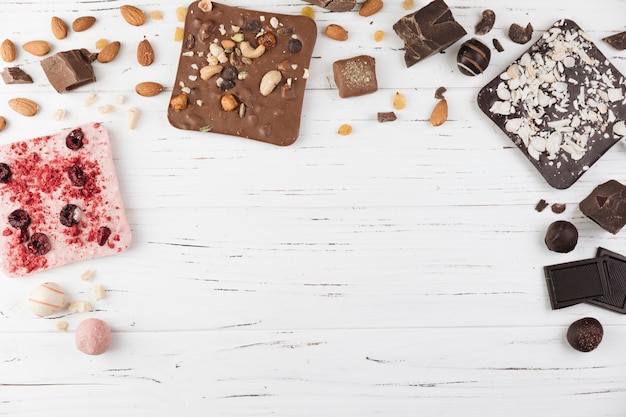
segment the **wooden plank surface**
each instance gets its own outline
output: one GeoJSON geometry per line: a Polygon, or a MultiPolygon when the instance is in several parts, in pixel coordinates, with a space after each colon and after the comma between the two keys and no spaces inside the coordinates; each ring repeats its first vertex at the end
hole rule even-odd
{"type": "MultiPolygon", "coordinates": [[[[620,70],[626,72],[626,53],[612,49],[600,38],[624,30],[625,1],[607,0],[591,10],[587,3],[558,0],[504,4],[495,0],[448,0],[455,16],[471,35],[483,9],[496,10],[496,27],[483,41],[498,37],[506,51],[494,54],[485,75],[467,78],[454,67],[458,45],[407,70],[392,24],[406,13],[399,0],[386,2],[381,12],[367,19],[352,13],[330,13],[314,7],[320,32],[329,23],[343,24],[351,38],[342,44],[319,35],[306,92],[300,139],[292,146],[281,148],[239,138],[175,130],[165,116],[181,45],[173,40],[178,2],[134,2],[145,11],[162,10],[165,18],[135,29],[123,22],[119,13],[120,0],[62,1],[5,1],[0,12],[0,36],[20,44],[33,39],[50,39],[54,51],[83,47],[94,50],[98,38],[122,41],[121,57],[110,64],[95,66],[98,82],[62,96],[53,91],[39,66],[39,59],[19,51],[16,63],[34,77],[34,85],[0,85],[0,113],[9,121],[0,143],[29,138],[90,121],[102,121],[110,131],[115,163],[134,239],[131,249],[117,256],[75,264],[20,279],[2,278],[0,297],[0,415],[15,417],[76,415],[189,416],[375,416],[499,416],[558,415],[607,417],[622,416],[626,391],[626,328],[623,315],[585,304],[551,311],[542,266],[592,257],[599,245],[626,254],[624,238],[604,231],[579,211],[578,204],[597,184],[612,179],[626,181],[625,146],[620,142],[568,190],[551,189],[506,137],[476,108],[475,94],[527,48],[510,42],[505,34],[511,23],[535,25],[534,42],[557,18],[575,19],[620,70]],[[368,96],[340,100],[332,79],[332,61],[361,53],[376,57],[379,91],[368,96]],[[32,288],[45,281],[59,282],[73,299],[93,302],[95,312],[63,313],[46,320],[31,316],[25,299],[32,288]],[[114,330],[112,350],[93,358],[74,349],[74,328],[88,316],[106,320],[114,330]],[[605,327],[605,338],[597,350],[583,355],[569,347],[564,336],[570,322],[586,316],[597,317],[605,327]],[[547,226],[557,218],[574,222],[580,233],[579,245],[569,254],[550,253],[542,242],[547,226]],[[54,14],[69,22],[81,15],[97,16],[95,27],[54,42],[48,24],[54,14]],[[439,86],[446,86],[451,118],[436,129],[427,122],[439,86]],[[39,102],[41,112],[31,120],[12,113],[6,102],[19,95],[39,102]],[[376,112],[390,111],[396,90],[407,95],[408,104],[393,123],[377,123],[376,112]],[[135,63],[135,46],[145,35],[155,47],[156,63],[144,68],[135,63]],[[167,91],[154,98],[137,97],[133,85],[146,80],[161,82],[167,91]],[[541,198],[568,206],[562,215],[533,209],[541,198]],[[126,111],[133,106],[142,113],[137,130],[126,128],[126,111]],[[107,298],[95,302],[89,291],[96,282],[107,287],[107,298]],[[351,123],[354,133],[344,137],[336,134],[341,123],[351,123]],[[86,268],[97,271],[92,283],[79,279],[86,268]],[[57,107],[68,111],[62,122],[51,117],[57,107]],[[57,320],[70,322],[68,333],[55,330],[57,320]],[[116,111],[102,115],[97,108],[111,103],[116,111]],[[372,41],[378,28],[386,33],[382,43],[372,41]],[[94,92],[100,99],[88,107],[83,103],[94,92]]],[[[297,15],[307,2],[256,0],[253,8],[297,15]]],[[[232,0],[229,5],[251,7],[250,2],[232,0]]],[[[412,12],[427,3],[416,0],[412,12]]]]}

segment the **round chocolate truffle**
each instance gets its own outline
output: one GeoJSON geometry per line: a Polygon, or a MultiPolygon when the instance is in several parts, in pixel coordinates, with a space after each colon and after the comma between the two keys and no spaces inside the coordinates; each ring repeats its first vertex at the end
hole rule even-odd
{"type": "Polygon", "coordinates": [[[549,250],[561,253],[567,253],[573,250],[577,244],[578,238],[578,232],[576,227],[571,222],[560,220],[550,224],[545,235],[545,243],[549,250]]]}
{"type": "Polygon", "coordinates": [[[457,55],[457,65],[461,73],[470,76],[478,75],[484,72],[490,61],[490,57],[491,53],[489,47],[484,44],[480,41],[474,38],[472,38],[461,45],[457,55]]]}
{"type": "Polygon", "coordinates": [[[567,333],[567,342],[575,349],[582,352],[589,352],[597,348],[601,342],[603,337],[603,328],[601,324],[596,318],[586,317],[573,322],[569,327],[567,333]]]}
{"type": "Polygon", "coordinates": [[[75,337],[76,347],[83,353],[91,355],[99,355],[106,352],[109,348],[111,343],[111,329],[104,321],[94,318],[83,320],[76,329],[75,337]]]}

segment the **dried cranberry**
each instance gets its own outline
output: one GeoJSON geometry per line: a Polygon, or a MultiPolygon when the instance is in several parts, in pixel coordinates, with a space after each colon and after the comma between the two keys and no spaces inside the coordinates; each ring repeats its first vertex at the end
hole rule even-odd
{"type": "Polygon", "coordinates": [[[237,68],[231,65],[228,65],[223,68],[220,74],[223,80],[230,81],[237,79],[238,73],[238,72],[237,68]]]}
{"type": "Polygon", "coordinates": [[[8,164],[4,163],[0,163],[0,183],[8,183],[12,175],[12,172],[8,164]]]}
{"type": "Polygon", "coordinates": [[[291,38],[288,42],[287,48],[289,52],[293,53],[297,53],[301,51],[302,47],[302,42],[298,39],[294,38],[291,38]]]}
{"type": "Polygon", "coordinates": [[[268,32],[261,35],[258,39],[258,43],[264,45],[267,50],[276,46],[276,38],[274,34],[268,32]]]}
{"type": "Polygon", "coordinates": [[[83,146],[83,142],[84,134],[80,128],[79,128],[72,131],[67,135],[66,140],[66,146],[70,149],[75,151],[79,149],[83,146]]]}
{"type": "Polygon", "coordinates": [[[235,85],[234,81],[230,80],[223,80],[223,81],[220,85],[220,89],[223,91],[227,91],[235,87],[235,85]]]}
{"type": "Polygon", "coordinates": [[[108,239],[111,234],[111,230],[107,227],[103,226],[98,229],[97,234],[97,242],[99,246],[104,246],[106,243],[108,239]]]}
{"type": "Polygon", "coordinates": [[[21,209],[17,209],[9,214],[8,219],[10,225],[17,229],[25,229],[31,224],[31,219],[29,215],[25,210],[21,209]]]}
{"type": "Polygon", "coordinates": [[[61,224],[67,227],[71,227],[78,224],[80,217],[81,211],[76,205],[72,204],[68,204],[62,208],[60,212],[60,220],[61,224]]]}
{"type": "Polygon", "coordinates": [[[77,165],[74,165],[67,169],[69,179],[72,185],[78,187],[82,187],[85,185],[86,181],[83,170],[77,165]]]}
{"type": "Polygon", "coordinates": [[[44,255],[51,250],[51,244],[49,239],[47,235],[38,232],[33,234],[27,246],[28,250],[32,253],[36,255],[44,255]]]}
{"type": "Polygon", "coordinates": [[[245,28],[246,31],[252,33],[257,33],[261,30],[262,26],[261,22],[256,19],[254,19],[247,22],[245,28]]]}

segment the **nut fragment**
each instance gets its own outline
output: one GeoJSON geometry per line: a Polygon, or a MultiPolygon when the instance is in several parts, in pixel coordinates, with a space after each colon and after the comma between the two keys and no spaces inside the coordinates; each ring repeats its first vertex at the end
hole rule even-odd
{"type": "Polygon", "coordinates": [[[94,310],[90,303],[83,301],[73,301],[69,303],[68,310],[75,313],[78,312],[86,312],[94,310]]]}
{"type": "Polygon", "coordinates": [[[475,27],[475,31],[476,35],[484,35],[488,33],[493,28],[495,21],[496,16],[494,10],[487,9],[482,12],[481,20],[477,23],[475,27]]]}
{"type": "Polygon", "coordinates": [[[179,111],[186,109],[188,105],[188,95],[184,92],[174,97],[170,100],[170,104],[174,110],[179,111]]]}
{"type": "Polygon", "coordinates": [[[156,82],[141,82],[136,85],[135,88],[136,93],[142,96],[146,97],[150,97],[158,95],[163,90],[163,86],[156,82]]]}
{"type": "Polygon", "coordinates": [[[335,24],[330,24],[325,28],[324,33],[325,35],[332,39],[340,41],[346,41],[348,38],[348,33],[342,26],[335,24]]]}
{"type": "Polygon", "coordinates": [[[244,57],[253,59],[262,56],[266,49],[265,46],[261,44],[254,48],[250,45],[248,41],[244,41],[239,44],[240,51],[244,57]]]}
{"type": "Polygon", "coordinates": [[[96,20],[96,18],[92,16],[83,16],[76,18],[72,23],[72,27],[73,31],[78,32],[82,32],[90,28],[95,24],[96,20]]]}
{"type": "Polygon", "coordinates": [[[200,70],[200,78],[205,81],[209,79],[215,75],[220,73],[223,69],[223,65],[209,65],[202,67],[200,70]]]}
{"type": "Polygon", "coordinates": [[[23,98],[13,98],[15,99],[10,99],[8,103],[10,108],[16,112],[22,115],[27,117],[31,117],[38,113],[38,107],[37,103],[29,99],[23,98]]]}
{"type": "Polygon", "coordinates": [[[134,26],[142,26],[146,22],[147,18],[146,14],[140,9],[134,6],[130,5],[123,5],[119,7],[122,16],[126,22],[134,26]]]}
{"type": "Polygon", "coordinates": [[[276,87],[282,79],[282,74],[277,70],[269,70],[262,78],[260,84],[260,91],[261,95],[266,96],[272,93],[276,87]]]}
{"type": "Polygon", "coordinates": [[[65,321],[58,321],[55,326],[57,330],[62,331],[64,332],[68,330],[69,326],[69,323],[65,321]]]}
{"type": "Polygon", "coordinates": [[[430,124],[433,126],[439,126],[443,124],[447,120],[448,114],[448,107],[446,99],[441,99],[434,108],[431,114],[430,119],[430,124]]]}
{"type": "Polygon", "coordinates": [[[393,105],[394,109],[399,110],[404,109],[406,105],[406,96],[400,92],[396,92],[394,95],[393,100],[393,105]]]}
{"type": "Polygon", "coordinates": [[[16,49],[14,43],[9,39],[5,39],[0,46],[0,54],[2,58],[5,62],[11,62],[15,60],[16,56],[16,49]]]}
{"type": "Polygon", "coordinates": [[[200,0],[198,4],[198,7],[204,12],[210,12],[212,9],[212,2],[209,0],[200,0]]]}
{"type": "Polygon", "coordinates": [[[65,110],[63,109],[57,109],[53,112],[52,116],[53,120],[57,121],[61,121],[65,116],[65,110]]]}
{"type": "Polygon", "coordinates": [[[514,42],[519,44],[523,44],[527,43],[531,39],[533,32],[533,26],[529,22],[525,29],[518,24],[514,23],[510,26],[508,34],[510,39],[514,42]]]}
{"type": "Polygon", "coordinates": [[[60,40],[65,39],[67,36],[67,26],[65,22],[60,18],[56,16],[53,16],[51,20],[51,28],[52,32],[55,37],[56,38],[60,40]]]}
{"type": "Polygon", "coordinates": [[[135,108],[130,108],[128,109],[127,114],[127,122],[128,128],[132,130],[135,129],[138,123],[140,115],[139,111],[135,108]]]}
{"type": "Polygon", "coordinates": [[[154,51],[149,41],[145,38],[138,44],[137,51],[137,60],[140,65],[144,66],[148,66],[152,64],[154,60],[154,51]]]}
{"type": "Polygon", "coordinates": [[[92,291],[94,299],[97,300],[104,299],[106,295],[106,291],[105,287],[101,284],[96,284],[92,287],[92,291]]]}

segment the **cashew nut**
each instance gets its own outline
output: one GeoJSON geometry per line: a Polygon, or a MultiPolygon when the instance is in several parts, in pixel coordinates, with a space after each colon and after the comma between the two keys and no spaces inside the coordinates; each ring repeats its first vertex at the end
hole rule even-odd
{"type": "Polygon", "coordinates": [[[220,65],[209,65],[202,67],[200,70],[200,78],[205,81],[209,79],[213,76],[220,73],[222,71],[223,67],[220,65]]]}
{"type": "Polygon", "coordinates": [[[269,70],[262,78],[260,84],[260,91],[261,95],[266,96],[272,93],[276,87],[282,79],[282,74],[277,70],[269,70]]]}
{"type": "Polygon", "coordinates": [[[257,58],[261,56],[265,51],[265,46],[261,44],[256,47],[258,48],[252,48],[248,41],[242,41],[239,46],[241,51],[241,52],[244,57],[251,58],[257,58]]]}

